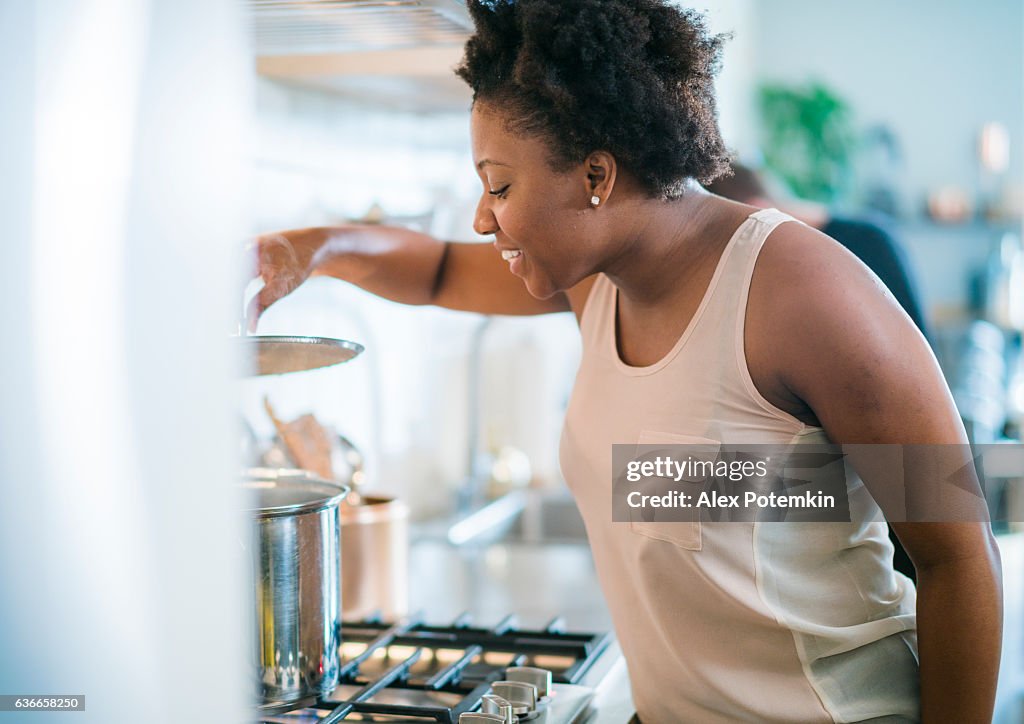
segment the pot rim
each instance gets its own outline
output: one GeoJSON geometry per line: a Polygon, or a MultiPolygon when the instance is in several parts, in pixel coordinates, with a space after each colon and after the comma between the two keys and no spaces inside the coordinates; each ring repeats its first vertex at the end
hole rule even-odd
{"type": "Polygon", "coordinates": [[[253,515],[259,519],[307,514],[337,508],[350,491],[350,487],[334,480],[327,480],[305,470],[282,468],[249,468],[242,471],[240,487],[252,491],[277,487],[297,487],[302,486],[321,496],[304,502],[285,505],[246,507],[245,512],[253,515]]]}
{"type": "Polygon", "coordinates": [[[404,502],[396,497],[379,495],[362,494],[359,504],[349,504],[339,507],[342,525],[370,523],[385,521],[402,521],[409,517],[410,510],[404,502]]]}

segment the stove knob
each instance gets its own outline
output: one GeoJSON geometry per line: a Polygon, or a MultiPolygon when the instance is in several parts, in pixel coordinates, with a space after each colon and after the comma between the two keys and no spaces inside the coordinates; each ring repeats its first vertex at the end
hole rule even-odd
{"type": "Polygon", "coordinates": [[[514,713],[512,704],[502,697],[492,694],[486,694],[482,696],[481,712],[500,716],[505,724],[516,724],[518,720],[514,713]]]}
{"type": "Polygon", "coordinates": [[[494,694],[508,701],[511,705],[514,714],[521,718],[530,718],[535,712],[537,701],[537,689],[533,684],[507,680],[492,683],[491,690],[494,694]]]}
{"type": "Polygon", "coordinates": [[[528,683],[536,687],[538,700],[549,696],[552,688],[552,673],[544,669],[533,667],[511,667],[506,670],[506,680],[510,681],[528,683]]]}
{"type": "Polygon", "coordinates": [[[489,714],[477,712],[463,713],[459,716],[458,724],[504,724],[505,720],[501,716],[494,714],[489,714]]]}

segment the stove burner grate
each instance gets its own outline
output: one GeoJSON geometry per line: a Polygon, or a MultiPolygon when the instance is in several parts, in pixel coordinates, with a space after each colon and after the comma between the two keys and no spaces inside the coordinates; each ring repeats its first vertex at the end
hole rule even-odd
{"type": "Polygon", "coordinates": [[[462,614],[448,626],[426,626],[418,614],[393,624],[376,617],[341,624],[342,662],[340,685],[329,695],[304,708],[276,715],[259,714],[258,724],[332,724],[350,720],[398,722],[432,721],[441,724],[457,724],[460,714],[477,710],[491,683],[504,678],[507,667],[532,666],[551,670],[553,682],[577,685],[611,641],[610,633],[566,633],[564,620],[557,617],[540,630],[519,629],[516,618],[510,615],[491,628],[474,627],[468,614],[462,614]]]}

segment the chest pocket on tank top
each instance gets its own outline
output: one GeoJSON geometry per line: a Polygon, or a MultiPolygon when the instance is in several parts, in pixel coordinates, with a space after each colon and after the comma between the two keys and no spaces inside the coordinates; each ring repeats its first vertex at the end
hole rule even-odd
{"type": "MultiPolygon", "coordinates": [[[[700,509],[695,508],[645,506],[641,508],[631,508],[630,529],[632,533],[652,539],[667,542],[688,550],[700,551],[702,547],[700,509]]],[[[636,444],[646,446],[641,457],[647,460],[665,456],[681,463],[688,458],[713,461],[717,458],[721,443],[715,440],[698,436],[650,430],[642,430],[636,444]]],[[[684,474],[676,484],[675,477],[653,480],[649,488],[650,494],[662,496],[671,491],[692,491],[693,486],[688,483],[698,482],[701,478],[684,474]]]]}

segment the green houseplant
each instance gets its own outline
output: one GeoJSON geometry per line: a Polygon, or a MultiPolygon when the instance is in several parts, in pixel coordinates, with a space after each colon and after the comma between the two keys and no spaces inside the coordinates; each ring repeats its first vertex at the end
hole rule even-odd
{"type": "Polygon", "coordinates": [[[759,103],[762,127],[762,147],[766,166],[783,179],[799,197],[829,203],[839,201],[851,183],[853,155],[856,138],[852,122],[852,113],[848,104],[823,84],[811,83],[802,87],[763,83],[759,91],[759,103]]]}

